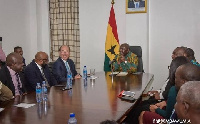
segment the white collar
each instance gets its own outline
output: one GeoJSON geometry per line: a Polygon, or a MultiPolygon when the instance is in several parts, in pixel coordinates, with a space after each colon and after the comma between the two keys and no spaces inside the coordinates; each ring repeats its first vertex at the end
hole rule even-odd
{"type": "Polygon", "coordinates": [[[35,62],[37,66],[40,70],[42,70],[42,66],[41,66],[35,62]]]}
{"type": "Polygon", "coordinates": [[[65,64],[67,61],[68,60],[63,60],[61,57],[61,59],[65,64]]]}

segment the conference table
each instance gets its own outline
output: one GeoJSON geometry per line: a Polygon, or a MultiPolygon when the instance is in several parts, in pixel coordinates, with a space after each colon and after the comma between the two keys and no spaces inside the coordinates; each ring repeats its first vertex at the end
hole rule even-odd
{"type": "Polygon", "coordinates": [[[73,81],[72,89],[63,91],[60,89],[64,88],[60,86],[53,86],[48,89],[48,101],[40,103],[36,103],[36,97],[35,92],[29,93],[23,96],[18,96],[12,100],[0,103],[0,107],[5,109],[0,112],[0,124],[67,124],[69,117],[69,113],[75,113],[75,116],[79,124],[98,124],[103,121],[108,120],[114,120],[120,122],[123,117],[127,114],[134,105],[137,100],[133,103],[131,102],[125,101],[117,97],[122,90],[131,91],[135,92],[135,99],[139,99],[146,88],[153,78],[153,74],[145,73],[133,74],[129,74],[125,76],[109,76],[111,72],[98,72],[94,75],[99,78],[93,79],[88,78],[87,81],[81,79],[77,79],[73,81]],[[16,107],[19,103],[32,104],[36,104],[28,108],[16,107]]]}

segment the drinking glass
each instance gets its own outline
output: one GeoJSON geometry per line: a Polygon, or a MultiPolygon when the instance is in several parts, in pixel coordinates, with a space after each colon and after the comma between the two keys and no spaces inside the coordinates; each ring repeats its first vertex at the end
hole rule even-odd
{"type": "Polygon", "coordinates": [[[95,78],[95,69],[90,69],[90,75],[91,79],[95,78]]]}

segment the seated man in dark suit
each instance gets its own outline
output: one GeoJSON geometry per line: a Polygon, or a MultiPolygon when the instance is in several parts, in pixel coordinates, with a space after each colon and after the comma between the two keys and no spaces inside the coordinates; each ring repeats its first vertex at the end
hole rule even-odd
{"type": "Polygon", "coordinates": [[[18,47],[14,47],[14,52],[20,54],[22,56],[23,60],[24,66],[26,66],[25,60],[23,56],[23,52],[22,47],[16,46],[18,47]]]}
{"type": "Polygon", "coordinates": [[[25,70],[25,75],[26,83],[25,85],[27,89],[27,91],[35,91],[35,90],[37,83],[43,84],[41,83],[44,81],[46,82],[48,86],[52,86],[56,85],[56,81],[54,77],[51,73],[47,64],[48,64],[48,55],[44,52],[39,52],[35,55],[35,59],[28,65],[27,66],[25,70]]]}
{"type": "Polygon", "coordinates": [[[23,75],[19,72],[21,72],[23,68],[23,61],[22,57],[18,54],[13,52],[14,53],[11,53],[7,56],[6,61],[6,65],[3,66],[0,71],[0,81],[12,91],[13,95],[13,96],[20,95],[21,95],[25,93],[24,84],[24,79],[23,75]]]}
{"type": "Polygon", "coordinates": [[[35,55],[35,59],[28,65],[27,66],[25,70],[25,76],[26,82],[25,86],[27,89],[27,91],[35,91],[35,90],[37,83],[43,84],[41,83],[44,81],[48,84],[46,85],[52,86],[56,84],[56,80],[55,79],[51,73],[49,69],[47,64],[48,62],[48,55],[44,52],[39,52],[35,55]]]}
{"type": "Polygon", "coordinates": [[[56,79],[58,83],[66,82],[67,78],[67,75],[68,71],[71,71],[73,78],[78,79],[76,78],[81,78],[81,77],[77,72],[75,68],[75,66],[74,62],[70,59],[69,60],[70,52],[70,48],[68,46],[64,45],[60,47],[59,52],[59,57],[55,62],[53,66],[53,72],[54,76],[56,79]],[[68,69],[70,70],[67,70],[68,69]]]}

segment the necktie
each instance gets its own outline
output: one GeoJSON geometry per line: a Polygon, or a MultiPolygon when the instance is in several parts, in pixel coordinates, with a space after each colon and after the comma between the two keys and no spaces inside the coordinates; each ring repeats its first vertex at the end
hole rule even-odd
{"type": "Polygon", "coordinates": [[[136,6],[135,8],[139,8],[139,1],[138,3],[137,1],[136,6]]]}
{"type": "Polygon", "coordinates": [[[68,62],[65,63],[65,64],[67,72],[71,72],[68,62]]]}
{"type": "Polygon", "coordinates": [[[18,90],[20,95],[24,94],[23,93],[20,87],[20,84],[19,75],[20,74],[16,73],[16,77],[18,85],[17,86],[18,90]]]}
{"type": "Polygon", "coordinates": [[[47,87],[49,87],[49,84],[47,78],[45,76],[43,69],[41,69],[41,73],[46,83],[47,87]]]}

